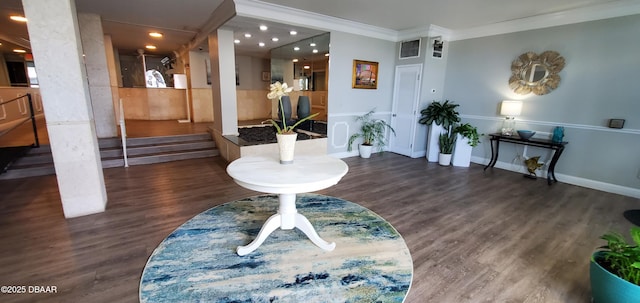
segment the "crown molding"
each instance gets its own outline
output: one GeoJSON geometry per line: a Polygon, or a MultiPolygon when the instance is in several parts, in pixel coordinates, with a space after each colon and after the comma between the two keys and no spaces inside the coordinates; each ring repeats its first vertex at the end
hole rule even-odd
{"type": "Polygon", "coordinates": [[[462,40],[490,36],[510,33],[551,27],[618,17],[631,15],[640,14],[640,2],[636,0],[627,0],[625,1],[617,1],[555,13],[536,16],[497,23],[468,29],[452,31],[449,41],[462,40]]]}
{"type": "Polygon", "coordinates": [[[255,0],[234,0],[236,8],[237,15],[247,17],[270,21],[277,22],[329,31],[337,31],[397,42],[398,33],[397,31],[356,22],[297,9],[255,0]]]}
{"type": "Polygon", "coordinates": [[[289,24],[321,30],[342,32],[365,36],[394,42],[398,42],[419,37],[433,37],[440,36],[446,41],[455,41],[510,33],[551,27],[631,15],[640,14],[640,0],[627,0],[615,1],[597,5],[554,13],[507,21],[461,30],[453,30],[435,25],[423,26],[400,31],[393,30],[320,14],[256,0],[234,0],[237,15],[247,17],[289,24]]]}

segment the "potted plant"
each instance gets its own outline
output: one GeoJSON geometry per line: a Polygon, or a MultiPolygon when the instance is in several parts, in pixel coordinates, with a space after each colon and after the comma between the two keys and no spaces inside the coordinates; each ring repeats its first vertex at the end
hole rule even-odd
{"type": "Polygon", "coordinates": [[[359,146],[359,153],[362,158],[369,158],[371,154],[373,147],[377,146],[379,152],[386,144],[385,133],[388,128],[395,136],[395,130],[386,121],[379,119],[373,119],[374,110],[370,110],[367,114],[357,117],[356,120],[361,122],[360,132],[354,134],[349,138],[348,147],[348,151],[352,151],[352,145],[357,138],[362,138],[363,142],[359,146]]]}
{"type": "Polygon", "coordinates": [[[450,103],[449,100],[445,100],[445,102],[441,103],[437,101],[434,101],[425,108],[421,110],[421,117],[419,121],[420,124],[424,124],[430,127],[427,140],[427,160],[431,162],[437,162],[439,150],[436,146],[438,143],[440,133],[451,132],[454,125],[460,121],[459,113],[456,110],[459,104],[450,103]]]}
{"type": "Polygon", "coordinates": [[[621,234],[614,232],[606,233],[600,238],[607,241],[607,245],[603,246],[592,255],[590,267],[590,276],[593,302],[602,303],[614,303],[640,302],[640,227],[632,227],[630,233],[634,243],[629,244],[621,234]]]}
{"type": "Polygon", "coordinates": [[[287,125],[284,108],[282,100],[282,96],[287,96],[292,90],[293,88],[288,87],[286,83],[280,83],[279,81],[270,85],[270,91],[267,95],[267,99],[278,99],[278,104],[282,117],[282,128],[277,121],[270,119],[269,120],[276,129],[276,137],[279,149],[280,159],[280,164],[289,164],[293,163],[295,144],[297,138],[297,134],[293,129],[303,122],[312,118],[319,113],[314,114],[298,120],[294,125],[287,125]]]}
{"type": "Polygon", "coordinates": [[[447,131],[440,134],[439,137],[439,154],[438,161],[440,165],[444,166],[448,166],[451,162],[452,154],[456,140],[456,134],[452,132],[447,131]]]}
{"type": "Polygon", "coordinates": [[[464,123],[466,124],[461,124],[455,127],[453,131],[456,135],[456,142],[452,158],[452,165],[460,167],[469,167],[471,158],[472,148],[476,146],[480,143],[479,139],[480,135],[478,133],[477,128],[468,123],[464,123]]]}

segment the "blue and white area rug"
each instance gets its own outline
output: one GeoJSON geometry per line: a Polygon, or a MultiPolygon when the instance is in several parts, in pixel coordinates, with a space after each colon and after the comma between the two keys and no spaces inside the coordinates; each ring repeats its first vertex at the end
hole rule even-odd
{"type": "Polygon", "coordinates": [[[393,226],[372,211],[357,204],[333,197],[313,194],[302,194],[297,197],[298,212],[306,216],[324,240],[337,243],[335,250],[330,252],[324,251],[316,246],[299,230],[275,230],[257,250],[243,257],[236,255],[236,246],[248,244],[255,238],[264,222],[278,210],[278,200],[276,195],[263,195],[227,203],[210,209],[189,220],[168,236],[153,252],[142,274],[140,286],[140,302],[304,302],[403,302],[409,290],[413,274],[413,266],[410,253],[403,239],[393,226]]]}

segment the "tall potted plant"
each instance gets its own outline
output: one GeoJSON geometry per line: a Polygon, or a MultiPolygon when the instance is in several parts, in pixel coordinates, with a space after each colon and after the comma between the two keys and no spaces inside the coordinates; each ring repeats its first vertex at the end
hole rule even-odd
{"type": "Polygon", "coordinates": [[[445,166],[449,166],[451,162],[452,156],[453,151],[456,140],[456,134],[452,132],[446,131],[439,135],[439,152],[438,161],[440,165],[445,166]]]}
{"type": "Polygon", "coordinates": [[[438,161],[439,155],[439,150],[438,143],[440,134],[446,132],[451,133],[453,126],[460,121],[459,113],[456,110],[459,104],[450,103],[448,99],[443,102],[434,101],[425,108],[421,110],[421,116],[419,123],[429,126],[429,131],[427,141],[427,161],[434,162],[438,161]]]}
{"type": "Polygon", "coordinates": [[[460,167],[469,167],[471,158],[472,148],[476,146],[480,143],[479,139],[479,135],[476,127],[468,123],[464,123],[466,124],[461,124],[455,127],[453,131],[456,135],[456,141],[453,153],[452,160],[452,165],[460,167]]]}
{"type": "Polygon", "coordinates": [[[374,110],[370,110],[367,114],[357,117],[356,120],[361,122],[360,132],[354,134],[349,138],[348,147],[348,151],[352,151],[352,146],[356,139],[362,138],[363,142],[359,146],[359,153],[362,158],[369,158],[372,152],[373,147],[377,146],[379,152],[387,143],[385,137],[386,130],[389,129],[395,136],[395,130],[386,121],[379,119],[373,119],[374,110]]]}
{"type": "Polygon", "coordinates": [[[640,227],[633,227],[630,232],[634,243],[628,243],[622,235],[615,232],[611,232],[604,235],[600,238],[607,241],[607,245],[603,246],[592,255],[590,266],[590,276],[593,302],[600,303],[625,303],[640,302],[640,227]]]}

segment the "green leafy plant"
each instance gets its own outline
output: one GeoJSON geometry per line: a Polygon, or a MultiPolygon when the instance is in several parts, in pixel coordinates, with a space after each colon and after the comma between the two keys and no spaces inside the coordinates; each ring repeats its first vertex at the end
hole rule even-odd
{"type": "Polygon", "coordinates": [[[439,136],[439,141],[440,153],[445,154],[452,154],[453,150],[456,140],[456,134],[452,132],[444,132],[446,133],[441,133],[439,136]]]}
{"type": "Polygon", "coordinates": [[[640,286],[640,227],[633,227],[630,231],[634,243],[628,243],[622,234],[615,232],[610,232],[605,234],[600,238],[607,241],[607,245],[600,247],[600,251],[603,257],[593,260],[617,276],[627,281],[640,286]]]}
{"type": "Polygon", "coordinates": [[[385,136],[385,132],[387,128],[395,135],[395,130],[386,121],[378,119],[373,119],[372,116],[374,114],[374,110],[370,110],[367,114],[357,117],[356,116],[356,121],[361,123],[361,128],[359,133],[355,133],[349,138],[348,147],[348,151],[352,151],[352,146],[356,139],[361,138],[363,139],[363,145],[378,146],[378,150],[381,150],[386,144],[385,136]]]}
{"type": "Polygon", "coordinates": [[[464,123],[466,124],[462,124],[455,127],[453,132],[459,134],[464,137],[468,138],[469,140],[468,144],[473,147],[477,146],[480,142],[479,139],[480,135],[478,133],[477,128],[468,123],[464,123]]]}
{"type": "Polygon", "coordinates": [[[450,131],[453,126],[460,121],[459,113],[455,109],[460,105],[458,104],[450,103],[448,99],[443,103],[433,101],[430,105],[425,108],[421,110],[421,117],[419,121],[420,124],[430,125],[434,122],[439,125],[450,131]]]}

